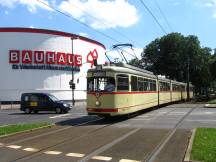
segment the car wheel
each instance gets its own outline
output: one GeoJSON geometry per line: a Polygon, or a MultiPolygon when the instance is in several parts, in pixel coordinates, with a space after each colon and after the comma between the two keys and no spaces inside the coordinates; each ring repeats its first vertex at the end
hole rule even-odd
{"type": "Polygon", "coordinates": [[[56,108],[56,113],[59,114],[62,112],[60,108],[56,108]]]}
{"type": "Polygon", "coordinates": [[[68,114],[68,110],[64,110],[65,115],[67,112],[68,114]]]}
{"type": "Polygon", "coordinates": [[[34,113],[37,114],[38,112],[38,110],[34,110],[34,113]]]}
{"type": "Polygon", "coordinates": [[[32,111],[28,108],[25,108],[24,112],[27,114],[30,114],[31,112],[32,111]]]}

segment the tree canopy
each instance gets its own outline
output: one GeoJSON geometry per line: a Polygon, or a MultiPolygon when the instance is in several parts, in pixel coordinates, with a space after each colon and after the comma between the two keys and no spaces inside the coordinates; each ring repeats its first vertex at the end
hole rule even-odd
{"type": "Polygon", "coordinates": [[[134,59],[129,63],[137,66],[142,67],[153,72],[158,75],[164,75],[169,78],[179,81],[186,82],[187,71],[187,67],[189,64],[190,80],[194,86],[198,87],[208,87],[213,80],[216,79],[216,74],[214,71],[216,68],[216,50],[214,51],[215,55],[211,55],[212,49],[205,47],[201,47],[200,42],[197,36],[192,35],[186,36],[186,37],[179,33],[172,33],[165,36],[156,39],[146,46],[141,55],[141,60],[134,59]]]}

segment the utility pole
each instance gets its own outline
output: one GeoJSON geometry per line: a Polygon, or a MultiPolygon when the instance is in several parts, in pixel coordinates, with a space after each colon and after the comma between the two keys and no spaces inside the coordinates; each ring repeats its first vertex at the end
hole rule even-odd
{"type": "Polygon", "coordinates": [[[74,49],[74,46],[73,41],[76,39],[78,39],[78,37],[71,37],[72,45],[72,79],[70,85],[71,83],[72,93],[72,105],[74,106],[75,105],[74,92],[75,87],[74,78],[74,61],[75,63],[74,55],[74,51],[73,53],[74,49]]]}
{"type": "Polygon", "coordinates": [[[191,100],[190,99],[190,90],[189,86],[190,78],[190,62],[189,57],[188,55],[187,62],[187,101],[191,100]]]}

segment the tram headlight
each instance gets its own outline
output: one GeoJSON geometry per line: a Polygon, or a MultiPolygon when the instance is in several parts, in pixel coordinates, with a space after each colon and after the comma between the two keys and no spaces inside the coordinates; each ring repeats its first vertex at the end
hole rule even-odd
{"type": "Polygon", "coordinates": [[[96,106],[100,106],[101,102],[100,104],[100,101],[96,101],[95,104],[96,106]]]}

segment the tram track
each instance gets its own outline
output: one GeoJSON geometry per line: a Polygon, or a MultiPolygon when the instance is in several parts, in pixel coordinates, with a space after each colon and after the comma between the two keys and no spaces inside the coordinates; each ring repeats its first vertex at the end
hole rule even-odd
{"type": "MultiPolygon", "coordinates": [[[[23,139],[18,140],[11,142],[8,143],[3,146],[0,146],[0,148],[2,147],[6,147],[12,145],[18,144],[24,142],[30,141],[35,139],[42,138],[46,136],[61,132],[65,131],[66,130],[77,128],[78,126],[82,126],[95,122],[105,119],[103,118],[99,118],[85,122],[73,125],[74,126],[67,126],[63,128],[62,128],[52,131],[37,135],[23,139]]],[[[73,140],[77,140],[78,139],[86,136],[90,134],[100,130],[108,126],[106,125],[99,128],[93,129],[93,130],[86,133],[81,136],[80,136],[76,138],[67,138],[67,139],[53,145],[49,145],[48,147],[44,147],[43,149],[39,149],[38,151],[34,152],[32,152],[24,156],[17,158],[11,161],[18,161],[34,155],[39,153],[50,148],[66,143],[69,141],[73,140]]]]}
{"type": "MultiPolygon", "coordinates": [[[[70,141],[71,142],[81,139],[95,133],[116,124],[117,126],[118,122],[110,123],[103,124],[103,121],[102,124],[103,126],[96,128],[82,135],[75,138],[74,137],[70,138],[67,138],[67,139],[60,142],[38,150],[37,152],[30,152],[26,155],[17,158],[11,161],[27,161],[32,159],[37,156],[42,154],[45,151],[54,148],[54,147],[63,145],[70,141]]],[[[174,128],[167,133],[167,134],[149,155],[142,161],[148,162],[152,162],[157,155],[162,149],[170,139],[187,116],[195,109],[196,109],[196,105],[195,107],[191,108],[178,122],[174,127],[174,128]]],[[[143,128],[133,128],[133,129],[129,131],[125,134],[118,137],[112,141],[104,145],[97,148],[85,155],[82,159],[78,160],[79,162],[83,162],[88,161],[92,157],[110,148],[114,145],[118,143],[142,129],[143,128]]],[[[27,139],[20,140],[13,142],[7,144],[7,145],[21,143],[21,142],[30,141],[33,139],[43,137],[47,135],[55,134],[55,133],[63,131],[71,128],[75,128],[81,126],[89,125],[99,122],[104,120],[104,118],[102,117],[93,120],[77,124],[72,126],[68,126],[64,128],[50,132],[45,133],[37,136],[31,137],[27,139]]],[[[175,108],[168,111],[154,117],[153,117],[151,121],[155,120],[160,117],[165,116],[174,111],[178,109],[179,108],[175,108]]],[[[121,123],[127,122],[129,120],[122,120],[121,123]]],[[[148,121],[146,122],[151,122],[149,121],[148,121]]]]}
{"type": "MultiPolygon", "coordinates": [[[[13,160],[14,162],[21,161],[29,160],[33,158],[38,155],[39,155],[45,151],[54,147],[60,146],[68,143],[69,142],[77,141],[78,140],[91,135],[108,127],[117,124],[115,121],[114,123],[106,124],[98,128],[92,129],[94,130],[89,131],[78,137],[74,138],[75,137],[69,138],[67,138],[67,139],[55,144],[51,145],[47,147],[42,148],[44,149],[39,149],[38,151],[30,153],[26,155],[13,160]]],[[[68,126],[68,127],[58,130],[51,132],[45,133],[42,135],[35,136],[33,137],[28,138],[30,139],[21,140],[14,142],[6,144],[9,145],[14,144],[27,141],[44,136],[56,133],[62,131],[72,128],[71,126],[68,126]]],[[[87,125],[87,126],[92,123],[100,121],[107,120],[103,117],[98,118],[100,119],[93,120],[79,124],[75,125],[74,124],[73,128],[80,128],[77,126],[83,126],[87,125]]]]}
{"type": "Polygon", "coordinates": [[[165,146],[168,142],[173,136],[176,132],[177,130],[181,125],[185,118],[187,118],[189,115],[190,114],[196,109],[198,108],[198,105],[196,105],[193,107],[182,117],[181,118],[175,125],[173,129],[170,130],[164,138],[162,138],[161,142],[157,145],[153,151],[147,155],[147,157],[143,160],[141,161],[146,162],[154,162],[154,161],[161,151],[165,146]]]}

